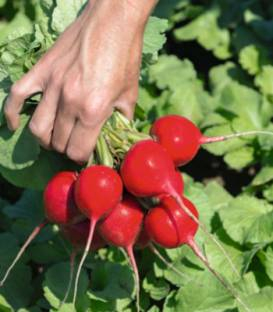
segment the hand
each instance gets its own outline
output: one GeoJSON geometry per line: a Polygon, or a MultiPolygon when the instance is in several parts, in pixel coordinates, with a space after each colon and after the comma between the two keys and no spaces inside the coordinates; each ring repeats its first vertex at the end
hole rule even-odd
{"type": "Polygon", "coordinates": [[[53,148],[59,152],[66,153],[68,157],[78,162],[86,162],[95,147],[96,141],[102,126],[112,113],[114,108],[119,109],[128,119],[132,118],[137,97],[139,76],[144,28],[150,12],[156,1],[145,1],[141,5],[136,1],[117,1],[97,0],[89,3],[83,13],[59,38],[53,46],[26,75],[12,86],[10,95],[5,106],[5,115],[10,129],[15,130],[19,125],[19,115],[25,99],[37,92],[42,92],[43,96],[33,115],[29,125],[31,131],[45,148],[53,148]]]}

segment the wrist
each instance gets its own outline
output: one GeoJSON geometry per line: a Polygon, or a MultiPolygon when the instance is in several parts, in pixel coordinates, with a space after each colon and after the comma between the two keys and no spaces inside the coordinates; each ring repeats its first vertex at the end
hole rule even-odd
{"type": "Polygon", "coordinates": [[[130,16],[138,23],[143,24],[145,25],[149,17],[158,1],[159,0],[128,0],[122,1],[122,0],[120,1],[124,3],[125,8],[130,16]]]}

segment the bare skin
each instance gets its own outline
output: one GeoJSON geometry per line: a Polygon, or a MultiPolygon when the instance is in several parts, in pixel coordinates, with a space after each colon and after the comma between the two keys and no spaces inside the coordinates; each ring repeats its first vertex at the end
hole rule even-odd
{"type": "Polygon", "coordinates": [[[87,161],[94,148],[101,128],[115,108],[119,110],[128,118],[132,118],[137,97],[139,73],[144,29],[150,13],[157,1],[153,0],[146,1],[132,0],[94,0],[89,2],[86,8],[79,18],[67,28],[52,47],[29,72],[13,85],[5,106],[5,114],[10,130],[16,130],[19,125],[19,115],[23,107],[24,100],[36,92],[42,92],[43,96],[33,115],[29,125],[31,131],[44,148],[52,148],[61,153],[66,153],[68,157],[77,162],[83,162],[87,161]]]}

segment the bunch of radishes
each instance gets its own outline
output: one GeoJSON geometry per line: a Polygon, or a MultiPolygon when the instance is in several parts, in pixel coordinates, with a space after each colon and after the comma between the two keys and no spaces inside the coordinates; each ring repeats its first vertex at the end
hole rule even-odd
{"type": "Polygon", "coordinates": [[[141,247],[149,246],[153,249],[153,243],[166,248],[175,248],[185,244],[189,245],[195,253],[207,267],[234,296],[249,311],[236,292],[219,274],[212,269],[208,261],[195,242],[194,238],[199,226],[217,245],[228,259],[233,269],[237,272],[232,262],[216,238],[207,231],[205,227],[198,219],[198,212],[194,205],[183,194],[184,186],[182,176],[177,170],[178,167],[187,163],[194,158],[199,148],[203,144],[221,141],[234,137],[257,134],[273,134],[265,131],[237,133],[232,135],[210,138],[203,136],[197,127],[190,121],[184,117],[171,115],[159,118],[152,126],[149,136],[140,133],[128,122],[117,113],[114,117],[114,123],[104,126],[97,150],[97,157],[100,161],[90,165],[79,173],[71,172],[60,172],[48,184],[44,193],[44,201],[46,221],[35,229],[8,270],[2,282],[6,279],[11,269],[31,240],[47,222],[58,224],[63,234],[72,244],[75,250],[84,249],[75,279],[73,302],[75,303],[80,272],[89,250],[95,250],[108,244],[125,249],[129,257],[135,275],[137,298],[137,307],[139,311],[139,275],[132,248],[138,243],[141,247]]]}

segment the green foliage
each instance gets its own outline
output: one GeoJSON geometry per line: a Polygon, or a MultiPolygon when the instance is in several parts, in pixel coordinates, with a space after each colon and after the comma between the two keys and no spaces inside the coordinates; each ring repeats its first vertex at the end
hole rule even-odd
{"type": "MultiPolygon", "coordinates": [[[[272,56],[273,22],[273,6],[270,1],[228,0],[212,1],[174,0],[160,2],[148,23],[145,32],[138,104],[136,116],[138,128],[147,133],[153,119],[166,114],[179,114],[187,117],[197,124],[206,135],[215,136],[250,130],[272,130],[273,104],[273,61],[272,56]],[[158,53],[166,42],[166,29],[176,55],[169,54],[170,46],[168,41],[163,52],[158,53]]],[[[232,194],[225,189],[225,185],[237,184],[237,180],[218,172],[217,180],[196,182],[185,174],[185,193],[198,208],[200,219],[219,240],[231,259],[239,275],[234,272],[216,246],[199,229],[196,240],[208,258],[213,268],[231,284],[252,312],[271,312],[273,304],[273,169],[272,138],[252,136],[204,146],[204,154],[213,162],[217,159],[221,166],[240,177],[245,176],[248,169],[254,172],[240,191],[232,194]]],[[[24,189],[19,199],[14,197],[12,203],[0,199],[0,277],[32,229],[44,219],[42,192],[49,179],[58,171],[79,168],[63,156],[39,147],[27,127],[33,107],[39,100],[39,96],[27,100],[21,120],[21,127],[12,135],[5,125],[2,109],[11,85],[30,69],[52,45],[62,31],[78,16],[87,1],[40,0],[8,1],[0,0],[0,144],[0,160],[1,186],[9,183],[24,189]]],[[[156,312],[246,312],[245,308],[213,277],[187,246],[159,251],[180,274],[174,271],[148,250],[139,250],[135,252],[140,271],[141,283],[141,311],[156,312]]],[[[66,303],[59,308],[68,284],[71,247],[62,237],[57,227],[48,225],[28,249],[11,274],[5,286],[0,289],[0,311],[35,312],[46,311],[75,312],[70,294],[66,303]]],[[[81,276],[76,311],[105,312],[135,312],[135,291],[133,273],[122,253],[112,247],[90,255],[81,276]]],[[[201,172],[204,164],[194,163],[201,172]]]]}

